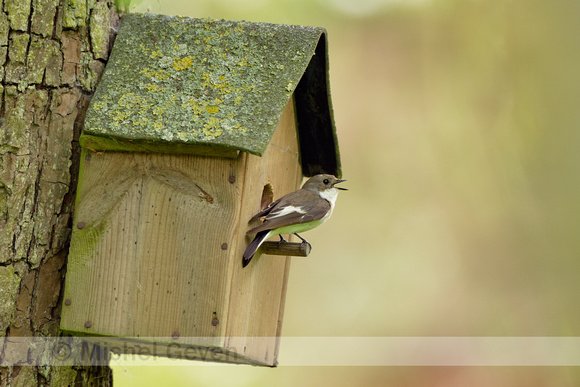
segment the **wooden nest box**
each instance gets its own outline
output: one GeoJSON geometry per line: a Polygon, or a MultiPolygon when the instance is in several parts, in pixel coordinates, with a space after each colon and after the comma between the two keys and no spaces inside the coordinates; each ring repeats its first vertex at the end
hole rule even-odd
{"type": "Polygon", "coordinates": [[[276,366],[289,266],[289,257],[256,256],[249,266],[242,269],[242,254],[251,239],[246,234],[251,216],[272,200],[298,188],[304,177],[321,173],[342,174],[329,94],[326,33],[323,28],[136,14],[125,16],[104,74],[87,113],[81,139],[82,153],[61,323],[62,331],[88,338],[111,351],[276,366]]]}

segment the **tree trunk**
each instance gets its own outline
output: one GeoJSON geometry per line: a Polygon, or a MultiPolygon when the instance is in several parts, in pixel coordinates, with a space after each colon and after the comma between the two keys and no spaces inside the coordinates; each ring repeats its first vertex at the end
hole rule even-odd
{"type": "Polygon", "coordinates": [[[59,336],[59,320],[74,199],[79,158],[78,139],[88,102],[103,71],[119,21],[116,11],[109,0],[0,0],[0,153],[0,366],[0,386],[27,386],[112,385],[112,373],[110,367],[26,366],[27,347],[18,351],[8,350],[7,342],[17,339],[59,336]]]}

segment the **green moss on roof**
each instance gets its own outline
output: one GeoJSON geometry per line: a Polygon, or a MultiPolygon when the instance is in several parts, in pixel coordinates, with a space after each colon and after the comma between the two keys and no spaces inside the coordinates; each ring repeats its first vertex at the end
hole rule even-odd
{"type": "Polygon", "coordinates": [[[114,144],[116,150],[135,150],[136,144],[147,144],[147,150],[168,149],[167,145],[176,144],[175,152],[187,152],[187,145],[231,149],[262,155],[275,129],[282,111],[301,79],[315,51],[321,35],[325,32],[323,28],[260,23],[188,18],[145,14],[128,14],[124,18],[105,72],[87,114],[84,131],[84,143],[96,145],[106,149],[109,144],[114,144]],[[96,141],[90,137],[99,137],[110,141],[96,141]]]}

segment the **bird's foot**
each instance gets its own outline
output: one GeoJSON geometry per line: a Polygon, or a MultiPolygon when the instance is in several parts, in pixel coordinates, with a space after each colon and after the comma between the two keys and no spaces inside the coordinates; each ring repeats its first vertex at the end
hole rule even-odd
{"type": "Polygon", "coordinates": [[[301,246],[305,244],[309,246],[311,250],[312,247],[310,243],[302,237],[296,233],[293,234],[298,237],[302,241],[301,246]]]}

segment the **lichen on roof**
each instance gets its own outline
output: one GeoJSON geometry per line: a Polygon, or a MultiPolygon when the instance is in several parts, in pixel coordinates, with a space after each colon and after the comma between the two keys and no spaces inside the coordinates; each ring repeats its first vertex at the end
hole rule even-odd
{"type": "Polygon", "coordinates": [[[145,14],[127,14],[124,19],[104,74],[87,114],[83,136],[111,140],[102,144],[115,144],[113,149],[128,150],[135,143],[148,143],[150,151],[157,144],[167,150],[167,145],[178,144],[176,151],[187,149],[186,145],[207,145],[239,150],[261,155],[267,146],[283,109],[294,91],[314,53],[321,35],[325,32],[323,28],[251,22],[202,19],[145,14]]]}

